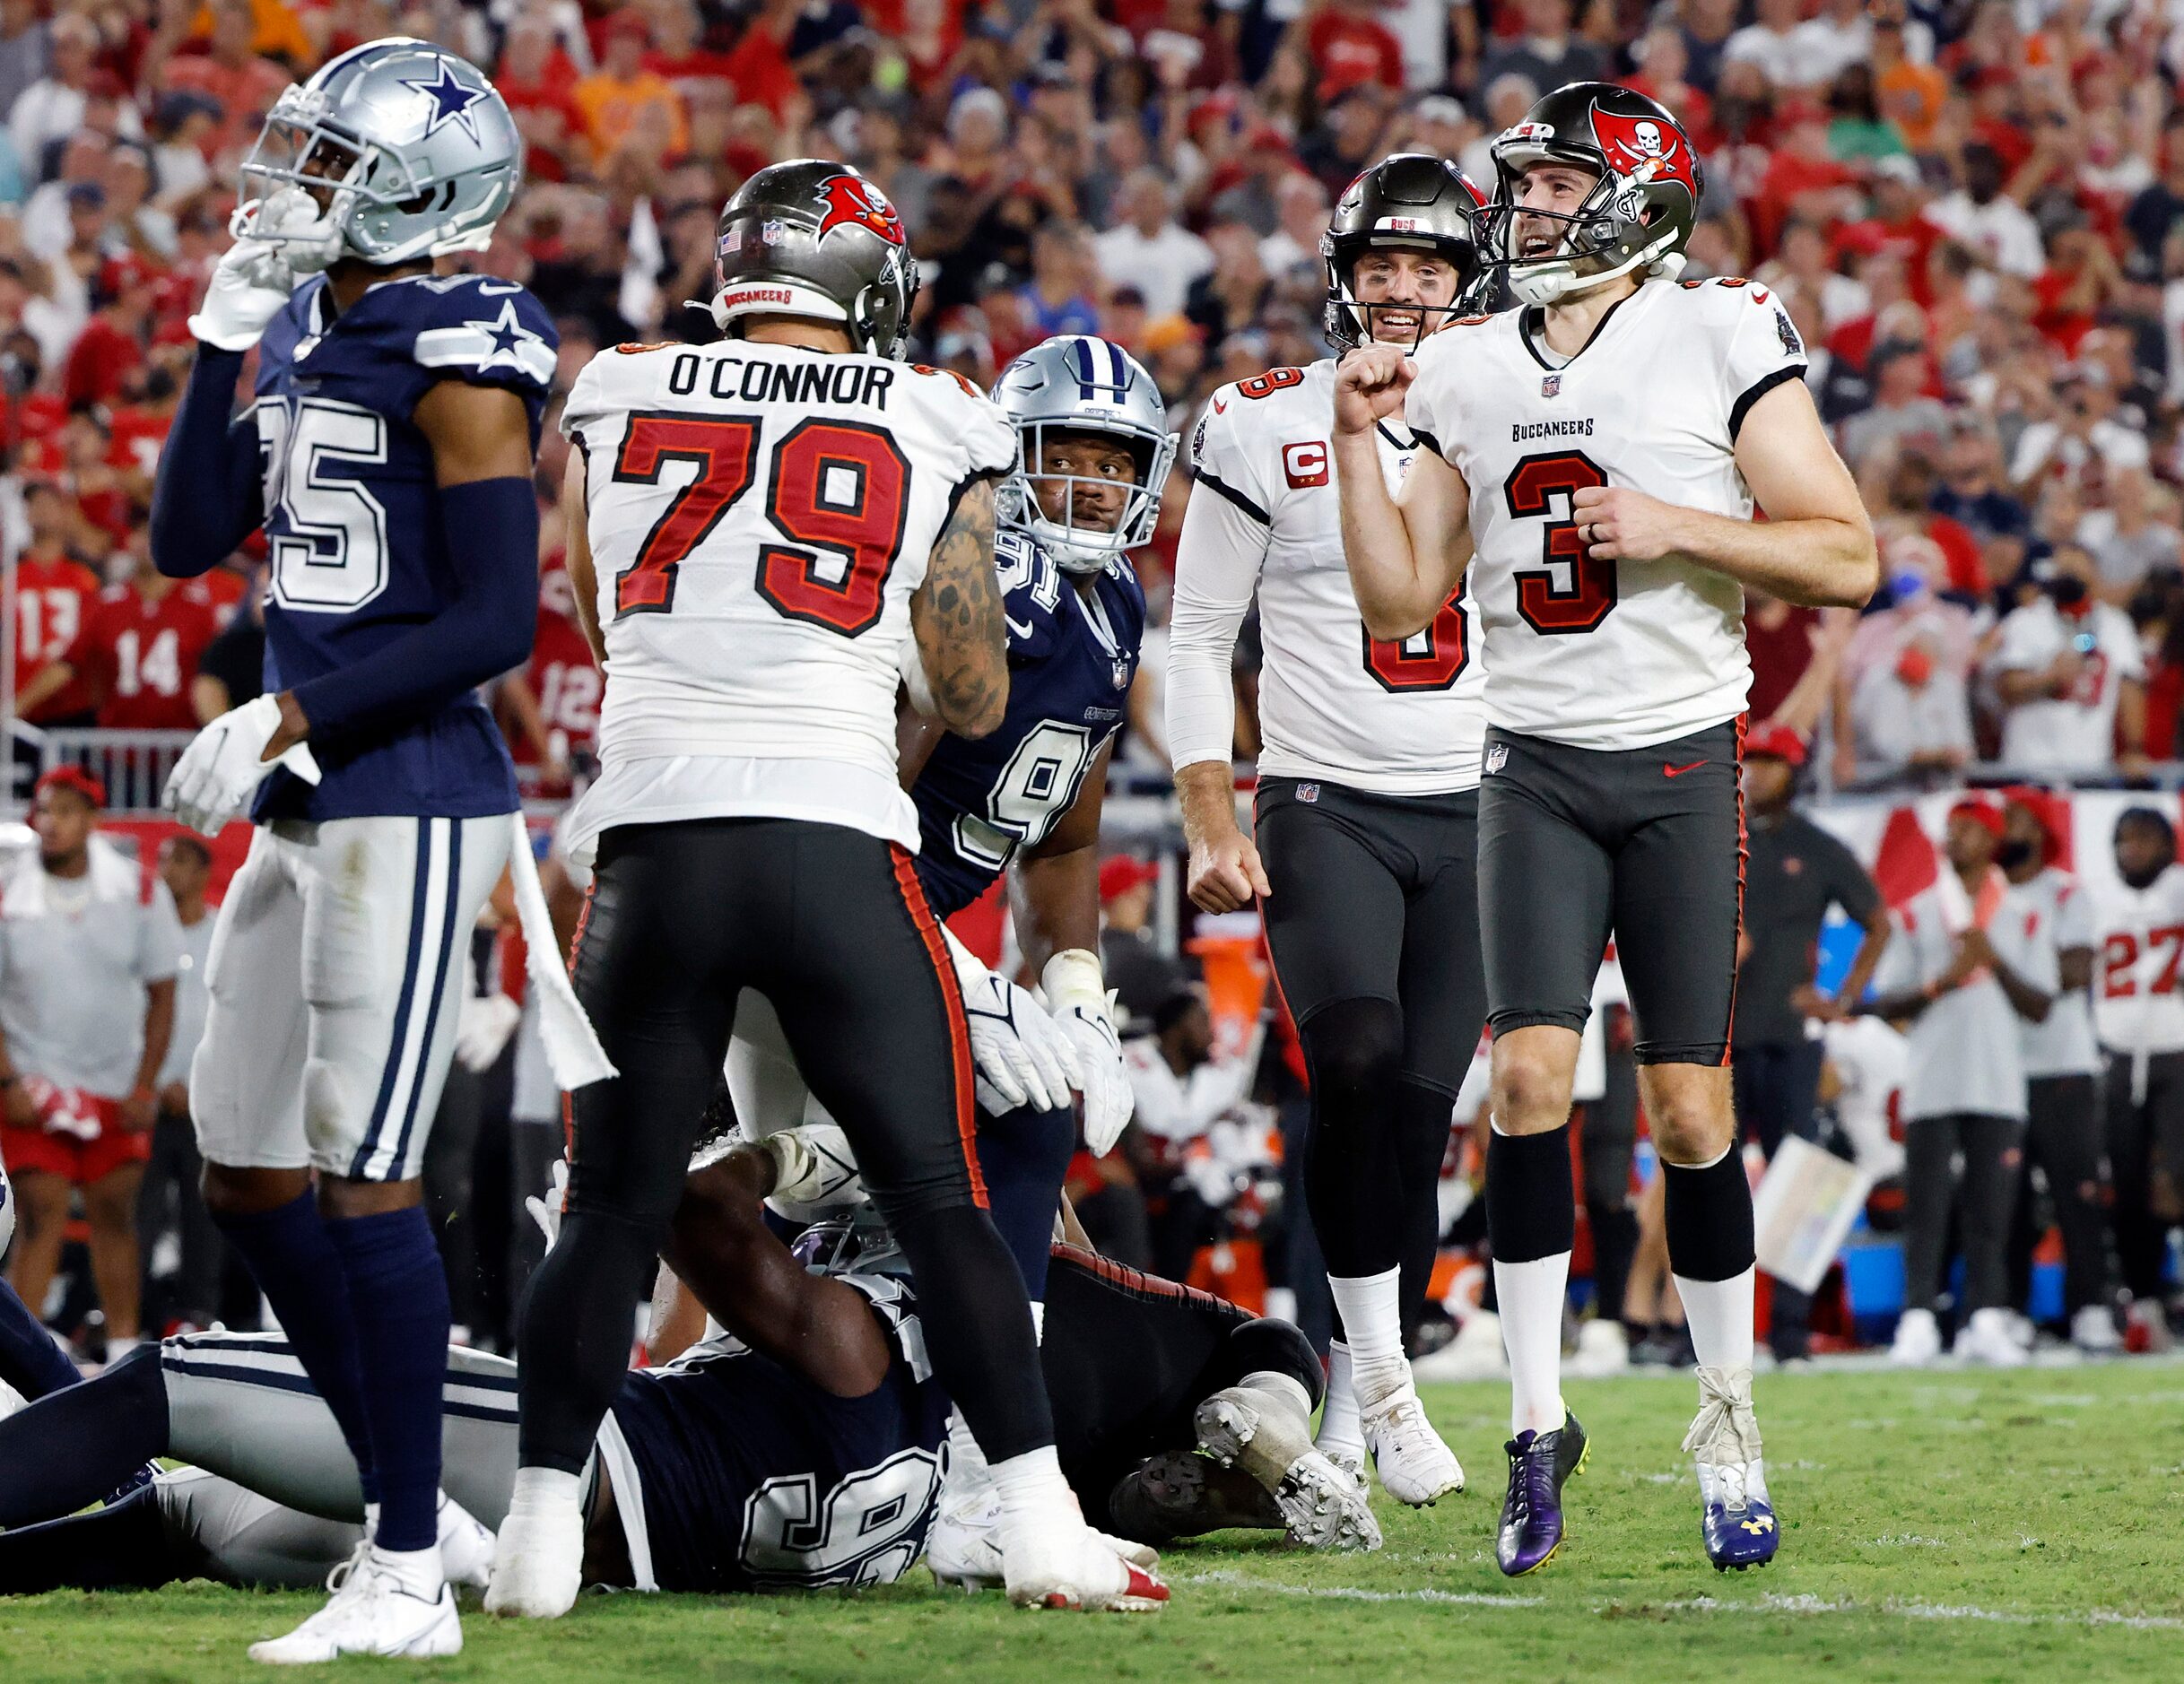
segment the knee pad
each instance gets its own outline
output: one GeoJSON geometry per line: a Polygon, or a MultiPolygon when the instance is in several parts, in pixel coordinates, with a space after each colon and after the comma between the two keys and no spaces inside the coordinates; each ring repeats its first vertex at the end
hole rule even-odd
{"type": "Polygon", "coordinates": [[[1352,997],[1329,1003],[1316,1011],[1298,1029],[1310,1073],[1315,1117],[1338,1127],[1371,1124],[1387,1115],[1399,1072],[1405,1041],[1402,1014],[1395,1001],[1371,997],[1352,997]]]}

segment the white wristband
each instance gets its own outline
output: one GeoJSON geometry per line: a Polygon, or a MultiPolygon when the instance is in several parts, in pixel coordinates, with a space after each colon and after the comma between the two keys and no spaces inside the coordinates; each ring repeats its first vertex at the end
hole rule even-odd
{"type": "Polygon", "coordinates": [[[1041,986],[1050,1009],[1059,1011],[1082,1006],[1108,1016],[1108,999],[1101,960],[1097,955],[1082,948],[1058,951],[1048,959],[1041,973],[1041,986]]]}

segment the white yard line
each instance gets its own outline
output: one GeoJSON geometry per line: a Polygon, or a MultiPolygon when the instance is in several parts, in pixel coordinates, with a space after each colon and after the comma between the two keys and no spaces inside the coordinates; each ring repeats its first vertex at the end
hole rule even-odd
{"type": "MultiPolygon", "coordinates": [[[[1754,1598],[1726,1600],[1705,1596],[1657,1602],[1595,1604],[1591,1612],[1651,1610],[1752,1616],[1874,1615],[1919,1620],[1962,1620],[2021,1626],[2118,1627],[2136,1630],[2184,1631],[2184,1619],[2095,1609],[2078,1612],[2035,1613],[1892,1599],[1875,1604],[1805,1594],[1764,1593],[1754,1598]]],[[[1538,1596],[1449,1592],[1429,1588],[1398,1591],[1332,1585],[1307,1585],[1265,1580],[1232,1571],[1214,1571],[1179,1576],[1177,1583],[1296,1598],[1380,1603],[1406,1603],[1518,1610],[1544,1606],[1547,1599],[1538,1596]]]]}

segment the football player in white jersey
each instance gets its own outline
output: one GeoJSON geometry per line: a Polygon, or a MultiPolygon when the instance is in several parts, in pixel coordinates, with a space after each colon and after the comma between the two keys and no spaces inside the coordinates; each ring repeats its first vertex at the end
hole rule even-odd
{"type": "Polygon", "coordinates": [[[1541,1566],[1562,1539],[1561,1489],[1585,1450],[1559,1393],[1560,1332],[1574,1217],[1565,1130],[1588,991],[1612,927],[1633,1000],[1645,1107],[1665,1168],[1667,1244],[1699,1357],[1702,1408],[1685,1445],[1696,1454],[1709,1558],[1723,1568],[1768,1560],[1778,1543],[1750,1398],[1754,1248],[1750,1194],[1737,1154],[1727,1056],[1741,901],[1739,747],[1750,671],[1742,633],[1742,586],[1803,604],[1862,604],[1878,577],[1870,525],[1803,384],[1804,350],[1779,299],[1744,280],[1675,281],[1698,211],[1701,178],[1687,134],[1653,100],[1606,83],[1574,83],[1551,93],[1493,143],[1498,188],[1479,243],[1525,308],[1456,324],[1410,356],[1373,346],[1345,360],[1336,384],[1335,447],[1351,575],[1366,625],[1377,637],[1407,637],[1430,623],[1468,569],[1484,632],[1488,725],[1478,824],[1481,920],[1494,1052],[1487,1193],[1502,1325],[1514,1379],[1510,1476],[1497,1555],[1510,1575],[1541,1566]],[[1423,448],[1397,497],[1375,472],[1377,422],[1401,404],[1423,448]]]}
{"type": "Polygon", "coordinates": [[[578,989],[620,1074],[573,1096],[562,1238],[533,1278],[524,1311],[521,1461],[487,1602],[492,1611],[554,1618],[575,1602],[582,1558],[581,1470],[627,1361],[630,1306],[645,1294],[746,987],[770,1002],[811,1091],[843,1129],[933,1310],[923,1320],[933,1364],[991,1463],[1001,1502],[1000,1543],[1008,1593],[1030,1606],[1153,1610],[1167,1597],[1142,1549],[1127,1560],[1084,1524],[1059,1469],[1023,1282],[988,1213],[974,1151],[972,1060],[957,976],[914,870],[918,819],[896,778],[895,698],[907,669],[952,729],[981,736],[1001,723],[1008,694],[1004,611],[994,567],[994,480],[1016,465],[1017,436],[999,410],[955,375],[905,366],[898,359],[918,281],[899,215],[874,185],[845,164],[805,159],[757,171],[723,209],[712,314],[727,338],[702,348],[622,346],[593,360],[570,394],[569,565],[583,621],[607,677],[599,733],[602,770],[569,824],[571,857],[596,868],[575,964],[578,989]]]}
{"type": "MultiPolygon", "coordinates": [[[[1197,482],[1178,548],[1167,681],[1167,725],[1190,849],[1189,894],[1214,914],[1248,907],[1258,894],[1278,982],[1296,1020],[1312,1079],[1304,1187],[1341,1323],[1319,1446],[1360,1473],[1367,1448],[1389,1494],[1416,1506],[1463,1489],[1463,1471],[1420,1409],[1403,1343],[1423,1299],[1438,1234],[1437,1185],[1455,1101],[1484,1015],[1474,862],[1484,682],[1470,601],[1455,580],[1432,614],[1402,639],[1376,639],[1361,621],[1344,559],[1328,425],[1336,360],[1276,369],[1216,391],[1194,438],[1197,482]],[[1256,595],[1265,643],[1255,842],[1238,828],[1231,780],[1233,643],[1256,595]]],[[[1325,240],[1327,335],[1344,350],[1377,342],[1401,357],[1448,325],[1479,270],[1472,222],[1484,198],[1453,165],[1424,154],[1397,154],[1362,173],[1342,195],[1325,240]]],[[[1418,452],[1399,405],[1378,419],[1358,462],[1395,488],[1418,452]]]]}

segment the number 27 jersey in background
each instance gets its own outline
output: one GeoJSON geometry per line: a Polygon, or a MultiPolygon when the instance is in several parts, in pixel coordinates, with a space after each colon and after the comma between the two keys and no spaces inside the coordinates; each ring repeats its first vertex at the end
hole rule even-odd
{"type": "Polygon", "coordinates": [[[1095,576],[1084,595],[1033,542],[1020,534],[1004,531],[996,535],[996,560],[1008,622],[1010,693],[1003,725],[976,742],[949,733],[941,737],[911,789],[922,831],[918,875],[937,916],[945,917],[978,898],[1021,848],[1042,842],[1076,799],[1097,754],[1120,727],[1140,655],[1145,613],[1144,592],[1127,561],[1119,558],[1095,576]]]}
{"type": "Polygon", "coordinates": [[[1014,464],[1017,437],[998,408],[956,377],[874,357],[734,341],[698,348],[626,346],[601,353],[578,377],[561,423],[585,453],[589,534],[609,673],[598,730],[602,773],[570,823],[569,846],[579,863],[609,824],[671,822],[710,816],[769,816],[846,825],[915,849],[917,812],[898,784],[894,696],[912,645],[909,601],[926,577],[931,551],[970,482],[1014,464]]]}
{"type": "MultiPolygon", "coordinates": [[[[556,363],[557,335],[541,304],[522,287],[480,275],[419,276],[380,283],[337,314],[323,275],[300,286],[261,341],[254,414],[260,441],[270,582],[265,611],[267,691],[291,688],[376,654],[443,611],[454,598],[463,559],[448,543],[431,446],[413,418],[417,403],[443,378],[510,389],[526,404],[534,447],[556,363]]],[[[518,798],[508,750],[483,700],[473,692],[429,715],[379,721],[311,746],[324,777],[316,789],[280,770],[265,782],[253,817],[322,820],[383,815],[484,817],[513,811],[518,798]]]]}

